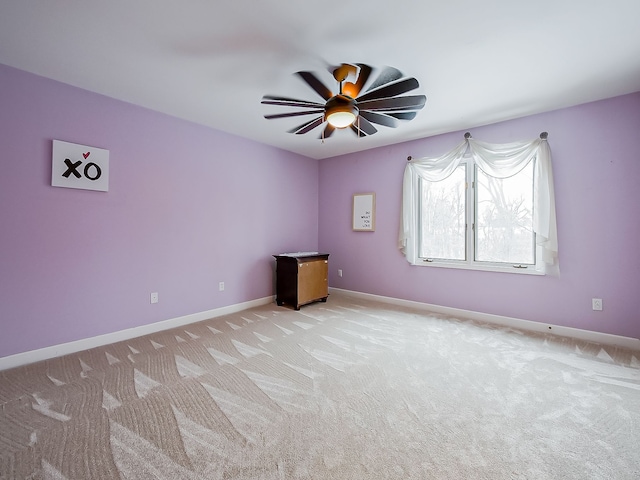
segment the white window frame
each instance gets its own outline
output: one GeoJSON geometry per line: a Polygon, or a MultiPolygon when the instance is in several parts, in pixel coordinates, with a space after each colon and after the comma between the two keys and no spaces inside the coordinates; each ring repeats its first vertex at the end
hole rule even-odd
{"type": "MultiPolygon", "coordinates": [[[[460,260],[422,257],[418,252],[418,261],[415,265],[440,268],[452,268],[532,275],[544,275],[541,268],[541,256],[540,248],[535,243],[535,232],[533,236],[534,263],[528,264],[514,264],[506,262],[492,262],[476,260],[476,250],[477,234],[476,230],[477,220],[477,172],[478,166],[467,153],[458,166],[464,165],[466,177],[465,192],[466,221],[465,236],[465,260],[460,260]]],[[[418,231],[421,231],[420,226],[423,205],[422,194],[423,183],[428,180],[419,179],[418,199],[418,231]]],[[[418,246],[422,239],[418,238],[418,246]]]]}

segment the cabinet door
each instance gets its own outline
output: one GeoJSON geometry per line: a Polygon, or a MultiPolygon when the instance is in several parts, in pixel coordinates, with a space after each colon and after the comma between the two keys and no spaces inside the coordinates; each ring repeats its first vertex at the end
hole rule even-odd
{"type": "Polygon", "coordinates": [[[298,304],[304,304],[328,296],[328,260],[322,260],[310,261],[300,263],[298,269],[298,304]]]}

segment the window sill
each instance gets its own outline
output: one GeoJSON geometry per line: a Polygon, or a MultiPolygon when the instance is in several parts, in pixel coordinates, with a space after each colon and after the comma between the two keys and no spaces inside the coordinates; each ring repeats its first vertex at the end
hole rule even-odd
{"type": "Polygon", "coordinates": [[[434,262],[428,262],[420,259],[413,265],[423,267],[428,267],[454,269],[470,270],[503,273],[522,275],[532,275],[543,276],[546,274],[535,269],[535,266],[531,266],[527,268],[522,268],[508,267],[497,265],[491,265],[475,264],[459,262],[446,262],[442,261],[434,262]]]}

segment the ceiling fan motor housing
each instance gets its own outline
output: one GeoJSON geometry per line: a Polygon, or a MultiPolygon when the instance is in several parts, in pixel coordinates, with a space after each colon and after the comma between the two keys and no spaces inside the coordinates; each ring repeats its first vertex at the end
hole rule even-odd
{"type": "Polygon", "coordinates": [[[332,124],[335,128],[345,128],[352,124],[354,120],[358,117],[359,111],[356,100],[344,94],[337,94],[327,101],[324,108],[325,112],[325,120],[332,124]]]}

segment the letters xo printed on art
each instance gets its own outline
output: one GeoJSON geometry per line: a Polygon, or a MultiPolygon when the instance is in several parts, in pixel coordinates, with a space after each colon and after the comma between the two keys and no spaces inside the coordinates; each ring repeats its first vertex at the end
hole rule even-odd
{"type": "Polygon", "coordinates": [[[52,171],[52,186],[101,191],[108,191],[109,181],[109,150],[57,140],[53,140],[52,171]]]}

